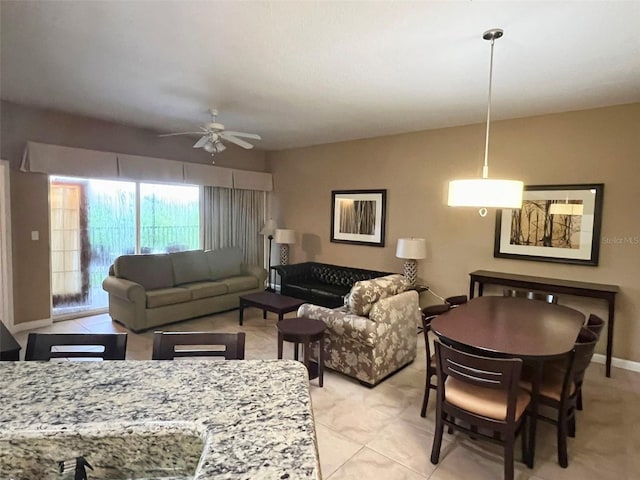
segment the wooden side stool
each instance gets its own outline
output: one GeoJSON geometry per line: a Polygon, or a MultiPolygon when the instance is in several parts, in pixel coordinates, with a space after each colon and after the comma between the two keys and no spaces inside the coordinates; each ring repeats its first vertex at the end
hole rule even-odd
{"type": "Polygon", "coordinates": [[[303,351],[303,362],[309,373],[309,380],[319,377],[319,386],[323,387],[323,375],[324,353],[323,342],[326,326],[321,320],[300,317],[298,318],[290,318],[281,320],[277,325],[278,333],[278,359],[283,359],[283,342],[286,341],[294,343],[294,359],[298,361],[299,357],[298,346],[302,343],[303,351]],[[316,373],[310,361],[310,352],[312,344],[316,342],[319,344],[319,356],[316,373]]]}

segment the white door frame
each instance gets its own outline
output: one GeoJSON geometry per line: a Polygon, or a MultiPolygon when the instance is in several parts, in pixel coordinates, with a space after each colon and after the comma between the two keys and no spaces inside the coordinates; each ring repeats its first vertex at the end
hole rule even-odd
{"type": "Polygon", "coordinates": [[[14,324],[12,270],[11,225],[10,190],[10,171],[9,162],[5,160],[0,160],[0,318],[9,330],[14,331],[14,324]]]}

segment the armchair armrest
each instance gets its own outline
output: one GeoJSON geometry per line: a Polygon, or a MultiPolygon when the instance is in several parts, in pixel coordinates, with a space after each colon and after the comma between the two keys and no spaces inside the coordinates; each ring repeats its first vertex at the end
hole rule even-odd
{"type": "MultiPolygon", "coordinates": [[[[337,335],[347,337],[351,339],[370,346],[375,346],[378,338],[381,333],[377,324],[369,318],[349,313],[339,309],[333,309],[311,304],[304,304],[299,307],[297,314],[300,317],[304,317],[311,318],[323,321],[331,332],[337,335]]],[[[384,325],[383,330],[388,329],[384,325]]]]}
{"type": "Polygon", "coordinates": [[[102,288],[110,294],[130,302],[145,304],[146,300],[146,292],[142,285],[125,279],[113,276],[109,276],[102,282],[102,288]]]}

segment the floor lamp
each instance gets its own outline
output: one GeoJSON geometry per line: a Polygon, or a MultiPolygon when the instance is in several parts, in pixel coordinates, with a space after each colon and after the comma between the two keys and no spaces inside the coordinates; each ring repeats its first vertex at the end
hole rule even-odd
{"type": "Polygon", "coordinates": [[[259,233],[261,235],[267,236],[269,241],[268,252],[268,285],[266,290],[273,292],[271,274],[271,263],[272,241],[274,238],[274,234],[277,227],[276,223],[273,219],[269,219],[262,228],[259,233]]]}

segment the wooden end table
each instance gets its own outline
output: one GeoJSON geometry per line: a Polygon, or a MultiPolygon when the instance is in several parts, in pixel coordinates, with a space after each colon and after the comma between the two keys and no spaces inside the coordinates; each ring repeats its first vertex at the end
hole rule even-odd
{"type": "Polygon", "coordinates": [[[309,380],[319,377],[319,386],[323,387],[323,375],[324,353],[323,342],[326,326],[321,320],[300,317],[296,318],[285,319],[279,322],[277,326],[278,330],[278,359],[282,359],[283,355],[283,341],[294,342],[294,359],[298,361],[299,357],[298,346],[302,343],[303,351],[303,362],[309,373],[309,380]],[[316,373],[315,362],[310,362],[310,352],[312,344],[316,342],[319,344],[319,358],[317,364],[317,371],[316,373]]]}
{"type": "Polygon", "coordinates": [[[283,320],[284,314],[297,310],[299,306],[307,302],[303,300],[267,291],[252,293],[239,296],[239,325],[243,324],[244,309],[247,307],[254,307],[263,310],[263,319],[266,319],[266,312],[268,311],[277,314],[279,322],[283,320]]]}

